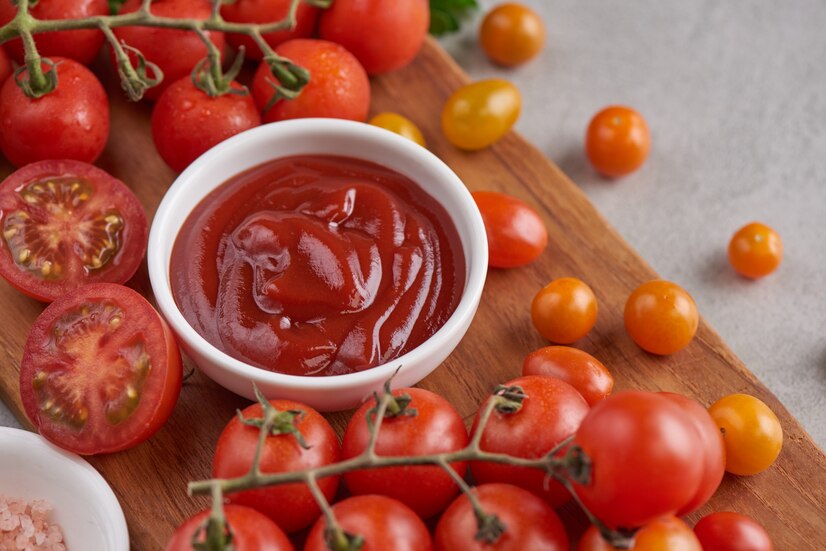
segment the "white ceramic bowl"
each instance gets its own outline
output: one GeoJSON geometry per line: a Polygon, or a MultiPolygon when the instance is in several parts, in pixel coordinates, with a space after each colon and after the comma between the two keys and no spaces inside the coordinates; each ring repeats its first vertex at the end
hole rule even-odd
{"type": "Polygon", "coordinates": [[[38,435],[19,429],[0,427],[0,495],[28,500],[44,499],[52,506],[51,520],[61,526],[67,548],[71,550],[129,551],[129,540],[126,522],[117,498],[101,475],[87,462],[78,456],[57,448],[38,435]]]}
{"type": "Polygon", "coordinates": [[[254,400],[253,381],[268,398],[284,398],[303,402],[323,412],[353,408],[377,389],[401,366],[393,387],[410,386],[418,382],[440,365],[458,344],[468,328],[477,308],[486,276],[488,255],[484,225],[472,197],[460,179],[436,156],[413,142],[385,130],[362,123],[329,119],[302,119],[265,125],[237,135],[211,149],[192,164],[180,175],[163,198],[153,221],[148,243],[148,265],[151,284],[161,312],[176,334],[183,348],[205,374],[225,388],[254,400]],[[391,362],[356,373],[334,376],[304,377],[271,372],[242,362],[217,349],[196,332],[185,319],[173,299],[169,276],[171,251],[179,230],[193,208],[209,193],[236,174],[272,159],[303,154],[326,154],[352,157],[378,163],[409,177],[443,205],[455,224],[465,256],[466,268],[465,289],[455,312],[439,330],[423,344],[391,362]]]}

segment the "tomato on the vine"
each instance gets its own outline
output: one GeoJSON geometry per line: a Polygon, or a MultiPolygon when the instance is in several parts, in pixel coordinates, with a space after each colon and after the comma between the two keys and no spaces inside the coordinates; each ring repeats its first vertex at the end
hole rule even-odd
{"type": "MultiPolygon", "coordinates": [[[[238,505],[226,504],[223,508],[227,526],[232,536],[232,549],[239,551],[294,551],[293,545],[281,529],[274,522],[264,515],[253,509],[238,505]]],[[[196,533],[201,530],[198,542],[203,544],[206,533],[202,528],[210,515],[211,510],[205,510],[188,519],[177,529],[166,546],[166,551],[196,551],[191,542],[196,533]]]]}
{"type": "Polygon", "coordinates": [[[584,480],[574,480],[574,489],[586,508],[610,528],[631,528],[644,525],[662,516],[673,514],[685,507],[697,494],[703,475],[703,464],[698,455],[701,445],[700,438],[691,417],[679,406],[667,398],[655,393],[639,391],[625,391],[611,396],[595,405],[580,426],[572,443],[583,451],[583,460],[591,467],[584,480]]]}
{"type": "Polygon", "coordinates": [[[145,298],[127,287],[109,283],[99,283],[84,286],[56,300],[39,315],[29,332],[20,366],[20,393],[26,414],[42,436],[60,447],[79,454],[111,453],[132,447],[150,437],[166,422],[173,410],[180,392],[182,375],[181,355],[171,330],[145,298]]]}
{"type": "Polygon", "coordinates": [[[322,40],[304,39],[295,39],[283,43],[275,49],[276,53],[307,69],[312,75],[310,82],[305,86],[298,97],[290,100],[280,99],[270,106],[270,102],[275,93],[273,86],[278,81],[265,61],[261,63],[254,77],[252,88],[255,101],[259,109],[263,111],[263,122],[274,122],[287,119],[314,117],[340,118],[364,122],[367,118],[370,104],[370,84],[366,73],[355,57],[340,45],[322,40]]]}
{"type": "MultiPolygon", "coordinates": [[[[517,411],[501,412],[496,410],[491,414],[480,441],[480,449],[487,452],[500,453],[531,459],[543,457],[564,440],[573,435],[589,411],[589,407],[585,400],[573,387],[559,379],[539,376],[524,376],[507,382],[502,386],[509,387],[519,386],[526,396],[517,411]]],[[[558,481],[548,479],[547,474],[539,469],[520,467],[499,463],[474,461],[469,464],[475,480],[482,484],[495,482],[508,483],[528,490],[544,499],[553,507],[559,507],[570,499],[569,493],[558,481]]],[[[471,432],[475,434],[486,401],[477,413],[471,432]]],[[[498,398],[492,397],[487,400],[494,400],[498,398]]]]}
{"type": "Polygon", "coordinates": [[[370,119],[369,124],[388,130],[411,140],[425,148],[426,143],[421,131],[411,120],[399,114],[390,112],[384,112],[378,114],[370,119]]]}
{"type": "MultiPolygon", "coordinates": [[[[286,472],[318,467],[340,461],[340,446],[334,430],[322,415],[308,406],[288,400],[271,400],[269,404],[281,413],[277,426],[277,433],[270,433],[265,439],[260,458],[260,468],[262,473],[286,472]],[[307,447],[303,447],[295,430],[299,433],[307,447]]],[[[229,502],[250,507],[264,513],[286,532],[290,533],[308,527],[319,517],[321,511],[309,488],[303,482],[243,491],[225,495],[229,502]]],[[[226,425],[217,442],[213,464],[213,476],[221,478],[229,478],[241,476],[249,472],[258,443],[260,431],[258,427],[245,424],[236,416],[226,425]]],[[[330,476],[318,480],[318,486],[329,501],[335,496],[339,482],[339,476],[330,476]]],[[[261,404],[253,404],[242,411],[241,415],[246,419],[263,419],[263,413],[261,404]]]]}
{"type": "Polygon", "coordinates": [[[612,376],[603,364],[591,355],[581,350],[565,346],[547,346],[534,351],[524,359],[522,375],[535,375],[558,378],[574,387],[582,396],[591,407],[608,396],[612,390],[614,381],[612,376]]]}
{"type": "Polygon", "coordinates": [[[0,44],[0,86],[13,74],[14,70],[10,59],[4,47],[0,44]]]}
{"type": "Polygon", "coordinates": [[[773,551],[774,547],[766,530],[756,521],[748,516],[733,512],[714,512],[704,517],[696,524],[694,531],[702,546],[703,551],[773,551]]]}
{"type": "MultiPolygon", "coordinates": [[[[249,23],[266,24],[280,21],[287,17],[292,0],[236,0],[232,2],[224,2],[221,6],[221,15],[224,20],[235,23],[249,23]]],[[[295,16],[295,25],[292,29],[263,34],[263,38],[271,47],[275,47],[285,41],[297,38],[306,38],[311,37],[315,28],[319,10],[307,2],[299,2],[295,16]]],[[[263,54],[260,48],[252,38],[244,34],[226,33],[226,41],[237,49],[244,46],[247,58],[255,60],[262,60],[263,54]]]]}
{"type": "Polygon", "coordinates": [[[198,157],[212,147],[232,136],[261,124],[260,115],[250,94],[237,81],[231,84],[232,91],[213,98],[195,85],[190,77],[184,77],[168,87],[157,101],[152,113],[152,132],[155,145],[162,158],[174,171],[181,172],[198,157]]]}
{"type": "Polygon", "coordinates": [[[545,37],[545,29],[543,21],[535,11],[524,5],[516,3],[507,3],[499,5],[487,13],[480,27],[480,42],[484,51],[493,62],[505,66],[516,66],[532,59],[541,51],[545,37]]]}
{"type": "Polygon", "coordinates": [[[479,150],[490,146],[502,138],[512,127],[520,115],[522,100],[519,90],[510,82],[500,79],[489,79],[466,85],[455,91],[448,99],[444,106],[441,117],[442,129],[447,139],[458,148],[465,150],[479,150]]]}
{"type": "Polygon", "coordinates": [[[729,260],[733,268],[744,277],[755,279],[763,277],[775,271],[781,263],[783,254],[783,243],[778,233],[770,227],[760,223],[754,222],[746,225],[738,230],[733,236],[729,244],[728,253],[729,260]]]}
{"type": "MultiPolygon", "coordinates": [[[[381,456],[426,455],[458,451],[468,444],[468,436],[462,418],[449,402],[433,392],[416,388],[405,388],[392,391],[393,396],[398,399],[406,394],[412,399],[399,414],[388,413],[382,423],[376,444],[376,453],[381,456]]],[[[458,488],[450,476],[438,466],[424,465],[420,466],[404,466],[352,471],[344,475],[345,484],[354,495],[379,494],[400,500],[425,519],[443,510],[457,494],[458,488]]],[[[367,415],[373,415],[376,403],[373,398],[361,406],[353,415],[348,424],[343,438],[342,455],[345,460],[354,457],[366,450],[370,437],[367,415]]],[[[464,476],[467,465],[463,462],[450,464],[460,476],[464,476]]]]}
{"type": "Polygon", "coordinates": [[[342,45],[358,59],[369,74],[373,75],[396,70],[410,63],[419,51],[427,34],[430,18],[429,4],[427,0],[395,0],[391,2],[380,0],[335,0],[332,6],[323,11],[320,18],[319,33],[322,38],[342,45]]]}
{"type": "Polygon", "coordinates": [[[699,325],[699,315],[693,299],[683,288],[676,284],[665,280],[653,280],[641,285],[631,293],[627,300],[624,312],[624,320],[626,331],[638,346],[650,353],[660,355],[672,354],[686,347],[693,339],[699,325]]]}
{"type": "Polygon", "coordinates": [[[489,255],[488,265],[497,268],[509,268],[523,266],[533,261],[541,255],[548,242],[547,230],[542,219],[534,209],[519,199],[503,193],[491,191],[476,191],[471,194],[482,217],[487,238],[489,255]]]}
{"type": "Polygon", "coordinates": [[[630,108],[622,106],[612,106],[604,109],[595,115],[589,124],[586,135],[585,148],[588,159],[597,171],[607,177],[620,177],[635,171],[643,164],[648,155],[651,143],[649,130],[645,120],[639,113],[630,108]]]}
{"type": "Polygon", "coordinates": [[[783,430],[778,418],[766,404],[757,398],[746,394],[732,394],[722,398],[709,407],[709,413],[723,434],[726,452],[726,471],[738,475],[753,475],[763,471],[773,464],[781,451],[783,440],[783,430]]]}
{"type": "MultiPolygon", "coordinates": [[[[39,54],[44,57],[62,57],[69,58],[87,65],[93,60],[103,44],[104,36],[99,29],[83,29],[79,30],[38,33],[35,38],[39,54]]],[[[109,15],[109,6],[107,0],[40,0],[29,4],[29,12],[33,17],[43,20],[76,19],[98,16],[109,15]]],[[[17,8],[12,0],[0,0],[0,26],[7,24],[17,15],[17,8]]],[[[17,37],[4,45],[15,60],[19,63],[24,63],[24,48],[21,40],[17,37]]]]}
{"type": "Polygon", "coordinates": [[[0,222],[3,231],[0,241],[0,275],[22,292],[38,300],[52,301],[86,284],[101,282],[124,283],[131,278],[139,267],[146,249],[147,219],[139,200],[125,184],[95,166],[80,161],[42,161],[30,164],[16,171],[0,184],[0,222]]]}
{"type": "MultiPolygon", "coordinates": [[[[651,522],[642,527],[633,537],[634,542],[629,551],[708,551],[700,543],[691,528],[678,518],[671,516],[666,516],[651,522]]],[[[605,541],[595,526],[591,526],[581,538],[577,551],[615,551],[615,547],[605,541]]]]}
{"type": "MultiPolygon", "coordinates": [[[[424,551],[432,551],[432,540],[426,525],[412,509],[400,501],[380,495],[366,495],[347,498],[333,505],[332,510],[338,523],[345,533],[364,538],[363,550],[424,551]]],[[[303,551],[328,551],[337,547],[327,544],[326,521],[323,517],[318,519],[310,531],[303,551]]],[[[419,491],[426,490],[420,487],[419,491]]]]}
{"type": "Polygon", "coordinates": [[[576,278],[566,277],[554,280],[540,290],[535,296],[531,304],[531,316],[533,324],[539,333],[545,338],[552,342],[563,344],[570,344],[586,336],[596,323],[598,312],[597,299],[590,287],[586,283],[576,278]]]}
{"type": "MultiPolygon", "coordinates": [[[[52,58],[51,63],[44,61],[42,65],[43,71],[56,70],[58,84],[55,90],[39,98],[33,99],[26,96],[14,78],[8,78],[0,91],[0,148],[9,161],[16,166],[20,166],[42,160],[53,159],[72,159],[90,163],[95,161],[102,153],[109,135],[109,103],[104,88],[92,72],[78,62],[68,59],[52,58]]],[[[24,70],[17,78],[22,79],[28,78],[28,71],[24,70]]]]}
{"type": "Polygon", "coordinates": [[[484,513],[488,515],[496,515],[506,529],[493,543],[477,537],[478,531],[477,519],[468,497],[464,495],[459,496],[442,515],[436,527],[434,538],[435,551],[524,551],[530,549],[540,549],[544,551],[568,551],[569,541],[564,526],[552,508],[540,498],[521,488],[507,484],[484,484],[471,489],[477,498],[484,513]]]}

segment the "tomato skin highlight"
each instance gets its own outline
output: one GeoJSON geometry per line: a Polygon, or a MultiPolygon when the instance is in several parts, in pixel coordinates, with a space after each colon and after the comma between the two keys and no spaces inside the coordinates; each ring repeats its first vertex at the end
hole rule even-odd
{"type": "Polygon", "coordinates": [[[779,266],[782,261],[783,251],[783,243],[778,233],[770,227],[757,222],[752,222],[738,230],[731,239],[728,249],[728,257],[731,265],[740,275],[752,279],[758,279],[773,273],[779,266]]]}
{"type": "Polygon", "coordinates": [[[419,51],[426,37],[430,19],[429,5],[427,0],[394,0],[390,2],[383,0],[335,0],[332,6],[322,12],[319,24],[319,33],[322,38],[342,45],[356,57],[370,75],[376,75],[399,69],[410,63],[419,51]]]}
{"type": "Polygon", "coordinates": [[[760,473],[770,467],[780,454],[783,442],[783,430],[778,418],[766,404],[755,397],[744,394],[733,394],[721,398],[709,408],[709,413],[723,434],[726,451],[726,471],[737,475],[748,476],[760,473]]]}
{"type": "MultiPolygon", "coordinates": [[[[0,91],[0,148],[8,160],[17,167],[42,160],[56,160],[69,159],[92,163],[102,154],[108,138],[110,125],[108,99],[103,87],[94,74],[78,62],[53,56],[52,61],[57,64],[58,86],[53,92],[36,99],[28,99],[12,78],[7,79],[0,91]]],[[[45,72],[51,67],[44,62],[42,66],[45,72]]],[[[19,78],[26,78],[28,73],[25,69],[19,78]]]]}
{"type": "Polygon", "coordinates": [[[650,133],[645,119],[633,109],[623,106],[610,106],[597,113],[591,121],[586,132],[585,151],[588,158],[595,170],[605,177],[615,178],[627,175],[639,169],[645,161],[649,153],[651,145],[650,133]]]}
{"type": "Polygon", "coordinates": [[[476,191],[471,194],[482,217],[487,237],[489,254],[489,266],[496,268],[511,268],[526,265],[540,256],[547,246],[548,238],[547,230],[543,221],[536,210],[520,200],[507,194],[491,191],[476,191]]]}
{"type": "Polygon", "coordinates": [[[475,82],[457,89],[448,99],[443,108],[441,120],[444,134],[451,143],[460,149],[470,151],[483,149],[492,145],[501,139],[512,127],[520,116],[522,101],[520,91],[511,83],[501,79],[490,79],[475,82]]]}
{"type": "Polygon", "coordinates": [[[704,551],[773,551],[774,547],[766,530],[757,522],[748,516],[733,512],[714,512],[704,517],[696,524],[694,531],[704,551]]]}
{"type": "MultiPolygon", "coordinates": [[[[294,551],[293,545],[281,529],[266,516],[250,508],[237,505],[227,504],[223,508],[227,524],[232,531],[233,539],[232,543],[236,551],[294,551]]],[[[210,516],[211,510],[205,510],[188,519],[177,529],[166,546],[166,551],[196,551],[192,545],[192,538],[201,525],[210,516]]]]}
{"type": "MultiPolygon", "coordinates": [[[[238,0],[232,3],[224,3],[221,7],[221,15],[225,21],[240,23],[255,23],[266,24],[282,20],[287,16],[290,5],[290,0],[238,0]]],[[[286,41],[297,38],[308,38],[312,36],[320,10],[302,1],[298,6],[296,13],[296,24],[293,29],[263,34],[264,40],[273,48],[286,41]]],[[[242,34],[226,33],[226,41],[237,50],[241,47],[245,48],[245,59],[261,60],[264,54],[252,38],[242,34]]]]}
{"type": "MultiPolygon", "coordinates": [[[[364,537],[363,551],[379,551],[383,550],[404,551],[432,551],[431,537],[426,525],[407,505],[395,499],[379,495],[366,495],[347,498],[333,505],[333,511],[342,529],[349,534],[364,537]]],[[[310,532],[303,551],[330,551],[325,539],[326,520],[322,517],[317,520],[310,532]]]]}
{"type": "MultiPolygon", "coordinates": [[[[376,454],[385,456],[438,454],[457,451],[465,447],[469,439],[462,418],[449,402],[437,394],[417,387],[393,390],[393,396],[408,395],[413,399],[408,407],[416,410],[416,416],[401,415],[394,417],[387,417],[383,420],[376,446],[376,454]]],[[[438,466],[422,465],[352,471],[344,474],[345,485],[355,495],[380,494],[402,501],[422,518],[428,518],[442,511],[455,497],[459,490],[453,479],[438,466]]],[[[362,453],[367,447],[369,440],[367,415],[376,404],[373,398],[363,404],[353,415],[347,426],[342,443],[342,459],[349,459],[362,453]]],[[[464,476],[468,465],[464,462],[450,464],[460,476],[464,476]]]]}
{"type": "MultiPolygon", "coordinates": [[[[261,124],[260,116],[250,94],[228,93],[212,98],[194,85],[190,77],[184,77],[168,87],[157,101],[152,113],[152,132],[155,145],[162,158],[175,172],[181,172],[201,155],[214,146],[232,136],[261,124]]],[[[232,88],[239,92],[244,89],[239,83],[233,81],[232,88]]]]}
{"type": "Polygon", "coordinates": [[[524,5],[516,3],[505,3],[497,6],[488,12],[482,22],[479,35],[480,44],[488,57],[493,62],[506,67],[516,66],[526,62],[537,56],[542,49],[545,38],[545,29],[543,21],[536,12],[524,5]]]}
{"type": "Polygon", "coordinates": [[[582,396],[591,407],[608,396],[612,391],[614,382],[611,374],[601,362],[589,354],[581,350],[565,346],[546,346],[531,353],[524,359],[522,375],[534,375],[557,378],[573,386],[582,396]]]}
{"type": "Polygon", "coordinates": [[[534,326],[542,336],[552,342],[563,344],[570,344],[581,339],[588,334],[597,321],[598,311],[597,299],[590,287],[582,281],[576,278],[567,277],[553,280],[536,294],[531,304],[531,317],[534,326]]]}
{"type": "Polygon", "coordinates": [[[624,312],[624,320],[626,331],[635,343],[647,352],[658,355],[667,355],[672,354],[686,347],[693,339],[699,324],[699,316],[695,302],[688,292],[678,285],[664,280],[652,280],[641,285],[631,293],[627,300],[624,312]]]}
{"type": "MultiPolygon", "coordinates": [[[[633,544],[629,551],[709,551],[704,549],[691,529],[681,519],[671,516],[666,516],[645,525],[635,534],[633,544]]],[[[583,536],[577,549],[579,551],[613,551],[617,549],[604,540],[595,526],[591,526],[583,536]]]]}

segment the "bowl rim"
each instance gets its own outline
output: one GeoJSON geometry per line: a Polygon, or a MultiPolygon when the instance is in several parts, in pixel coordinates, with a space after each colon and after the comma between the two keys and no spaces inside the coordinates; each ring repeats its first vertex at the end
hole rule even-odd
{"type": "MultiPolygon", "coordinates": [[[[196,160],[178,176],[162,198],[154,217],[149,234],[147,256],[150,283],[160,311],[178,337],[198,353],[238,377],[290,390],[341,390],[388,380],[406,364],[418,362],[431,348],[446,346],[452,335],[468,327],[481,297],[488,269],[488,246],[483,220],[468,189],[459,177],[435,154],[412,141],[390,131],[364,123],[336,119],[308,118],[269,123],[238,134],[213,147],[196,160]],[[225,155],[229,155],[250,141],[267,140],[273,134],[329,134],[334,132],[365,141],[384,142],[384,147],[392,147],[430,167],[446,185],[461,206],[461,213],[446,209],[461,239],[462,231],[457,220],[466,217],[473,230],[467,234],[468,247],[461,243],[466,265],[465,286],[455,310],[443,325],[425,341],[403,355],[388,362],[361,371],[339,375],[317,376],[293,375],[269,370],[246,363],[220,350],[197,332],[184,317],[174,300],[169,279],[170,255],[162,255],[163,243],[171,240],[173,245],[181,227],[191,211],[181,216],[172,209],[199,173],[225,155]],[[180,223],[169,222],[180,217],[180,223]]],[[[401,173],[389,163],[376,163],[401,173]]],[[[262,160],[247,167],[251,168],[267,160],[262,160]]],[[[217,188],[221,182],[207,192],[217,188]]]]}

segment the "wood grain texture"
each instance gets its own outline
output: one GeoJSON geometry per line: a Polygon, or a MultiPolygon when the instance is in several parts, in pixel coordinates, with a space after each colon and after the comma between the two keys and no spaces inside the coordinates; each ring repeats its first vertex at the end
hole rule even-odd
{"type": "MultiPolygon", "coordinates": [[[[727,477],[713,500],[692,521],[710,510],[735,510],[752,516],[767,528],[778,550],[823,549],[826,532],[826,457],[778,400],[752,375],[705,322],[701,322],[697,337],[688,348],[670,357],[656,357],[641,351],[625,333],[621,317],[627,295],[639,284],[657,275],[621,238],[559,169],[520,136],[512,133],[491,149],[474,153],[461,153],[445,141],[438,124],[442,102],[468,78],[435,41],[430,41],[411,67],[373,81],[373,111],[398,111],[418,123],[431,149],[452,167],[470,188],[506,191],[537,207],[551,234],[548,250],[535,264],[516,270],[491,270],[479,311],[466,337],[445,364],[420,384],[447,397],[469,423],[483,397],[497,384],[519,375],[524,355],[545,344],[530,325],[529,304],[536,291],[552,279],[564,276],[582,277],[594,290],[599,300],[599,319],[593,332],[577,345],[599,357],[613,372],[619,389],[637,388],[674,391],[694,396],[707,406],[726,393],[745,392],[763,399],[779,416],[785,432],[784,448],[776,465],[756,477],[727,477]]],[[[186,482],[209,476],[212,450],[223,425],[245,402],[196,373],[185,385],[172,419],[154,438],[132,450],[90,460],[114,488],[127,517],[134,551],[162,550],[175,527],[188,515],[206,506],[206,501],[186,497],[186,482]]],[[[174,175],[154,152],[149,125],[150,106],[127,104],[110,75],[107,79],[112,103],[112,136],[99,165],[126,182],[138,194],[151,217],[174,175]]],[[[27,424],[19,399],[17,370],[27,329],[43,306],[0,282],[0,298],[6,323],[0,335],[0,398],[27,424]]],[[[561,512],[574,537],[584,529],[584,517],[570,505],[561,512]]],[[[148,293],[145,265],[130,285],[148,293]]],[[[348,415],[341,413],[327,416],[341,434],[348,415]]],[[[6,163],[0,167],[0,177],[12,171],[6,163]]]]}

